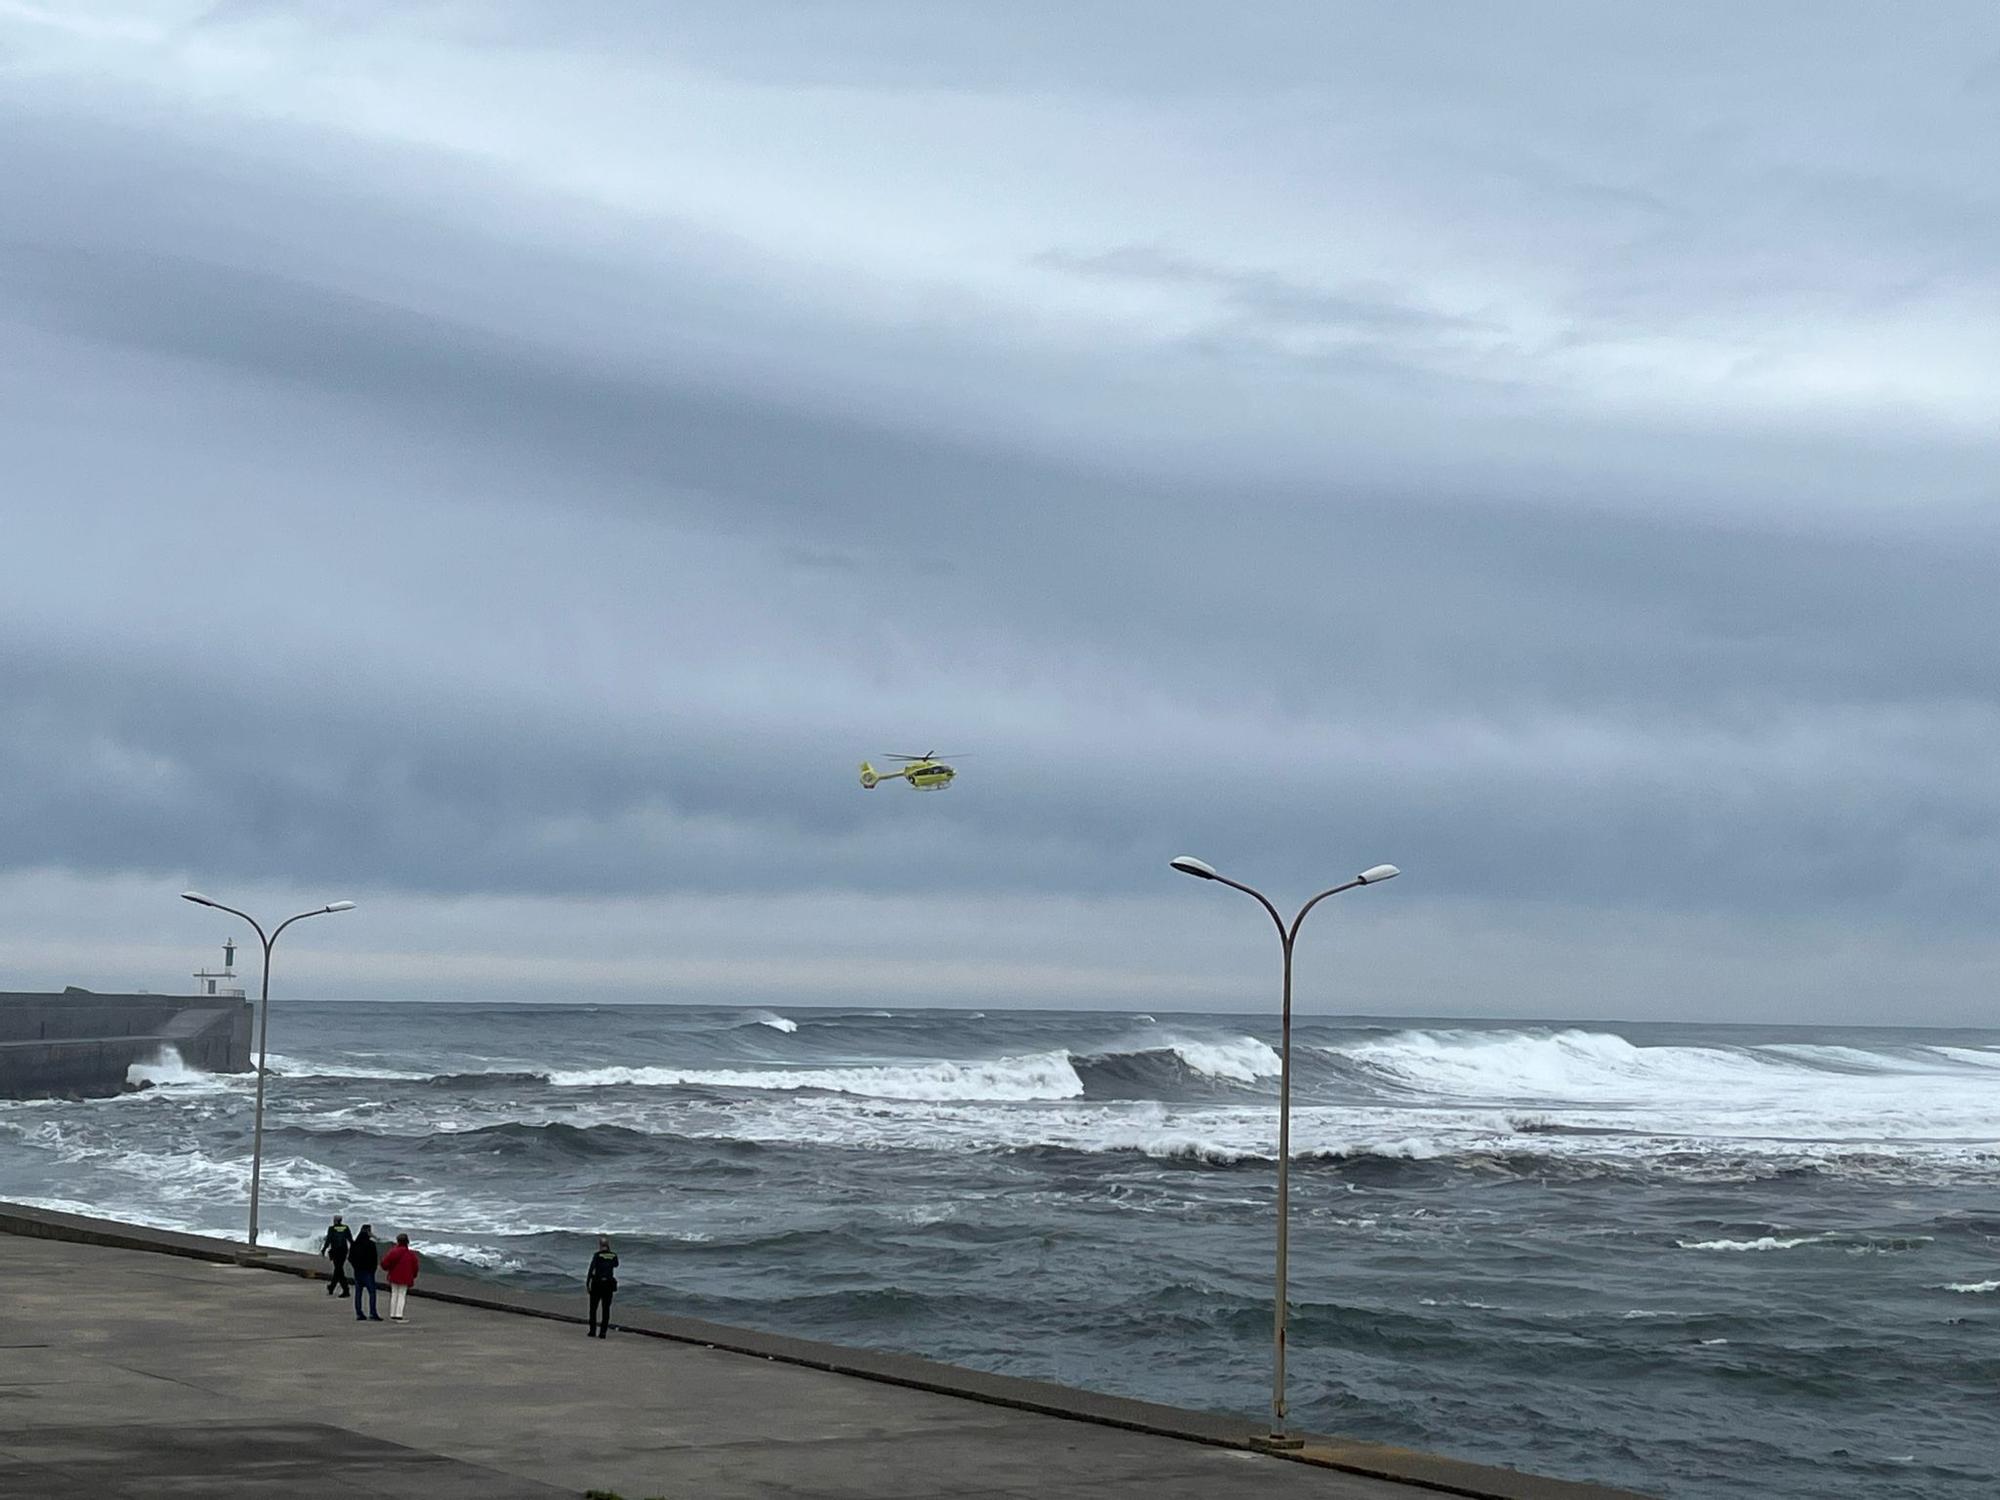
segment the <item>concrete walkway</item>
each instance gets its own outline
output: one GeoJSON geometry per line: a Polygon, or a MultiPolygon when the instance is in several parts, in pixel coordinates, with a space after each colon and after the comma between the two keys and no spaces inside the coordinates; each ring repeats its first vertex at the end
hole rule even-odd
{"type": "MultiPolygon", "coordinates": [[[[357,1323],[350,1302],[328,1296],[322,1283],[254,1266],[0,1233],[0,1495],[48,1497],[174,1496],[233,1497],[577,1497],[596,1487],[628,1497],[851,1497],[855,1500],[1000,1497],[1064,1500],[1131,1495],[1151,1500],[1419,1500],[1440,1490],[929,1391],[666,1338],[621,1332],[596,1342],[576,1323],[416,1297],[407,1323],[357,1323]]],[[[1613,1492],[1506,1474],[1515,1495],[1608,1496],[1613,1492]]]]}

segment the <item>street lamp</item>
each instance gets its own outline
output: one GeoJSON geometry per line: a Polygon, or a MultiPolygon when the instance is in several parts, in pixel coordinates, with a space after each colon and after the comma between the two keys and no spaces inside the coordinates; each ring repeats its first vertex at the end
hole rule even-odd
{"type": "Polygon", "coordinates": [[[1183,855],[1170,861],[1172,869],[1197,878],[1224,884],[1252,896],[1264,907],[1276,925],[1283,949],[1283,985],[1279,1136],[1277,1166],[1277,1219],[1274,1324],[1274,1366],[1271,1431],[1262,1446],[1282,1448],[1300,1448],[1303,1440],[1286,1436],[1285,1366],[1288,1283],[1289,1138],[1293,950],[1298,931],[1307,914],[1322,900],[1345,891],[1394,878],[1402,872],[1388,864],[1374,866],[1345,883],[1320,892],[1304,904],[1288,928],[1273,903],[1256,889],[1222,875],[1201,859],[1183,855]]]}
{"type": "Polygon", "coordinates": [[[269,988],[271,953],[278,936],[292,923],[308,917],[354,909],[353,901],[337,901],[287,918],[267,935],[261,925],[247,913],[223,904],[195,891],[182,892],[182,899],[239,916],[249,922],[260,938],[264,957],[260,1007],[258,1068],[253,1131],[253,1156],[249,1203],[248,1244],[254,1251],[258,1240],[258,1223],[268,1026],[269,988]]]}

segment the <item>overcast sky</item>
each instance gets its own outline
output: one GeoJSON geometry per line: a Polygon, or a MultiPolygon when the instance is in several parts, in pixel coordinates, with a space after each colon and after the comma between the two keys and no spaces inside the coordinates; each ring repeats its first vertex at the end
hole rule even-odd
{"type": "Polygon", "coordinates": [[[280,988],[297,995],[1268,1008],[1277,944],[1248,901],[1166,870],[1189,851],[1290,901],[1384,859],[1408,876],[1318,911],[1300,950],[1303,1006],[1376,1013],[1975,1023],[2000,1011],[2000,610],[2000,11],[1969,4],[1037,4],[0,0],[0,986],[179,987],[230,926],[173,899],[187,883],[273,913],[346,896],[362,906],[287,934],[280,988]],[[966,754],[948,793],[857,786],[861,758],[932,749],[966,754]]]}

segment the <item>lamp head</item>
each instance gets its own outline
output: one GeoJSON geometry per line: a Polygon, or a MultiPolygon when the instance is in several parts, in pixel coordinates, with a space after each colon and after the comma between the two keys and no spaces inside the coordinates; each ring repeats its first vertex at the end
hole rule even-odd
{"type": "Polygon", "coordinates": [[[205,906],[213,907],[218,904],[203,894],[195,891],[184,891],[181,895],[182,899],[205,906]]]}
{"type": "Polygon", "coordinates": [[[1356,877],[1359,884],[1365,885],[1377,883],[1394,878],[1401,873],[1398,867],[1386,863],[1368,869],[1356,877]]]}
{"type": "Polygon", "coordinates": [[[323,908],[324,912],[329,913],[345,911],[354,909],[356,903],[350,900],[343,900],[330,903],[323,908]]]}
{"type": "Polygon", "coordinates": [[[1206,880],[1214,880],[1219,877],[1214,868],[1203,861],[1192,856],[1182,855],[1170,861],[1171,868],[1185,874],[1206,880]]]}

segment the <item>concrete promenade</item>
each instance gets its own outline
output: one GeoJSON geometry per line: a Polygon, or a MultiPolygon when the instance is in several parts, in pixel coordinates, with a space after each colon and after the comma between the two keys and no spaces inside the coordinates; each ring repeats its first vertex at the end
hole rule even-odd
{"type": "Polygon", "coordinates": [[[0,1495],[36,1500],[159,1496],[512,1500],[612,1491],[627,1497],[816,1497],[885,1500],[1144,1496],[1148,1500],[1415,1500],[1446,1493],[1506,1500],[1630,1500],[1626,1492],[1525,1476],[1384,1448],[1316,1439],[1303,1461],[1248,1451],[1251,1424],[904,1359],[624,1310],[608,1341],[584,1337],[580,1297],[544,1298],[426,1273],[406,1324],[356,1322],[351,1302],[327,1296],[308,1258],[278,1252],[266,1264],[240,1265],[228,1244],[0,1204],[0,1495]]]}

